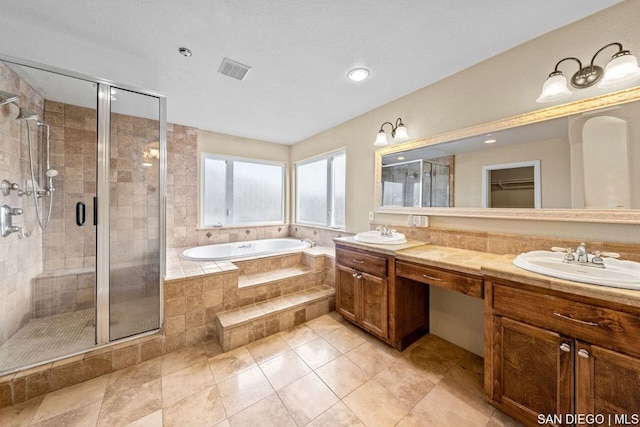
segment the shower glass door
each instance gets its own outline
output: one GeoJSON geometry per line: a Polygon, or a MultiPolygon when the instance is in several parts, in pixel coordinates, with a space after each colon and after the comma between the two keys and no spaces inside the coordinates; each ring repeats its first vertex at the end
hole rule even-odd
{"type": "Polygon", "coordinates": [[[109,340],[112,341],[160,328],[160,321],[161,215],[162,198],[160,178],[161,174],[160,158],[161,112],[161,100],[157,97],[113,86],[108,88],[110,101],[110,150],[109,255],[109,340]]]}

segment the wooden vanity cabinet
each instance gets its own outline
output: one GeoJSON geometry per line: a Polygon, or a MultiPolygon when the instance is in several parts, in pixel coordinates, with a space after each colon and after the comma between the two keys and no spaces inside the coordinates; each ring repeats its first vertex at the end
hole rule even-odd
{"type": "Polygon", "coordinates": [[[598,420],[576,419],[575,414],[601,416],[605,425],[628,425],[637,419],[640,407],[640,311],[627,306],[617,306],[612,303],[575,296],[498,279],[486,279],[485,284],[485,392],[490,403],[502,411],[530,426],[547,425],[590,425],[583,423],[598,420]]]}
{"type": "Polygon", "coordinates": [[[424,265],[406,261],[398,260],[396,263],[396,275],[411,280],[452,290],[472,297],[483,298],[483,277],[477,276],[424,265]]]}
{"type": "Polygon", "coordinates": [[[413,342],[428,332],[428,287],[412,284],[402,285],[395,279],[395,257],[365,250],[336,244],[336,311],[346,319],[400,350],[404,349],[413,342]]]}
{"type": "Polygon", "coordinates": [[[374,276],[338,264],[337,269],[339,277],[339,286],[337,286],[336,308],[339,313],[352,322],[356,323],[378,337],[386,340],[388,335],[387,319],[388,315],[387,302],[387,278],[374,276]]]}

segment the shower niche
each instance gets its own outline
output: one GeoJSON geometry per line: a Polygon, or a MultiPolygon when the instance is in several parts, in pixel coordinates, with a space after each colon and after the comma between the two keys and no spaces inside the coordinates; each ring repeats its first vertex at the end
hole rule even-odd
{"type": "Polygon", "coordinates": [[[0,265],[4,269],[0,283],[0,374],[78,353],[119,340],[160,329],[160,294],[163,263],[164,215],[163,167],[166,123],[164,116],[165,98],[160,95],[76,74],[49,70],[43,66],[6,59],[0,63],[0,105],[0,143],[0,180],[4,180],[0,204],[14,210],[10,217],[12,230],[0,237],[0,265]]]}

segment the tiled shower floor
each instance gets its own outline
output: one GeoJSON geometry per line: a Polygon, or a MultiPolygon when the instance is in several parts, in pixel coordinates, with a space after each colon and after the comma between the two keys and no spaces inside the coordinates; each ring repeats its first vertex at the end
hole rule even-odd
{"type": "MultiPolygon", "coordinates": [[[[95,345],[94,318],[94,309],[86,309],[77,311],[31,320],[0,347],[0,372],[7,372],[23,366],[28,366],[38,362],[57,358],[91,348],[95,345]]],[[[144,298],[111,305],[111,332],[113,337],[126,337],[137,333],[158,328],[157,311],[157,298],[144,298]]]]}
{"type": "Polygon", "coordinates": [[[0,347],[0,372],[14,369],[23,366],[27,366],[43,360],[59,357],[89,348],[94,345],[94,309],[86,309],[78,311],[40,318],[31,320],[0,347]]]}

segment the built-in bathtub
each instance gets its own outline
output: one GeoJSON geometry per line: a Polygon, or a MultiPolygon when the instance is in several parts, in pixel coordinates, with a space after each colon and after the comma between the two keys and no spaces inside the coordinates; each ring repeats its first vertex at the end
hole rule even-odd
{"type": "Polygon", "coordinates": [[[310,247],[309,243],[297,239],[289,238],[277,238],[273,239],[268,239],[247,241],[201,246],[190,248],[183,251],[179,256],[185,259],[196,261],[208,261],[236,259],[268,255],[281,253],[304,249],[310,247]]]}

